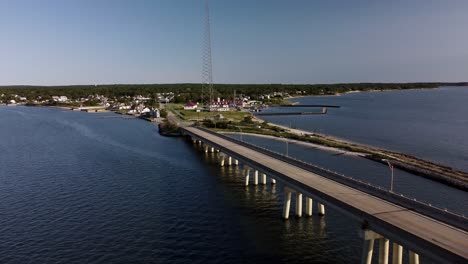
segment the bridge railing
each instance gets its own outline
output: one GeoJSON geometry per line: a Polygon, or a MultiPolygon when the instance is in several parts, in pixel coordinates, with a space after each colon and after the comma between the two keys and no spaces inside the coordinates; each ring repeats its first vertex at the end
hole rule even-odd
{"type": "Polygon", "coordinates": [[[392,192],[386,189],[361,180],[353,178],[337,172],[285,155],[260,146],[233,138],[210,130],[202,127],[196,127],[196,128],[224,139],[257,151],[264,154],[288,163],[319,175],[329,179],[359,190],[372,195],[417,212],[443,222],[464,230],[468,230],[468,218],[463,215],[458,214],[447,209],[438,207],[403,195],[403,194],[392,192]]]}

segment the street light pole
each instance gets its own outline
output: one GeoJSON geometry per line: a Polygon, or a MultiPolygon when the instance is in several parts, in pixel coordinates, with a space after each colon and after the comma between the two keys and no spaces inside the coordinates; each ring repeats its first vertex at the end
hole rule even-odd
{"type": "Polygon", "coordinates": [[[386,159],[382,159],[382,161],[386,161],[391,171],[391,175],[390,188],[390,192],[393,192],[393,187],[394,173],[394,169],[393,165],[389,162],[390,161],[386,159]]]}
{"type": "Polygon", "coordinates": [[[240,141],[243,141],[242,135],[242,131],[240,127],[239,126],[235,126],[240,130],[240,141]]]}

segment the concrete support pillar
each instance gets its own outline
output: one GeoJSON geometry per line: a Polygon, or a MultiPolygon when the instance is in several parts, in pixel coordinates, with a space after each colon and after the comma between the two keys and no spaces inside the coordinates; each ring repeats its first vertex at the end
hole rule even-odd
{"type": "Polygon", "coordinates": [[[249,184],[250,173],[250,169],[248,168],[246,168],[245,171],[245,186],[248,186],[249,184]]]}
{"type": "Polygon", "coordinates": [[[216,152],[219,153],[221,151],[218,149],[216,149],[216,152]]]}
{"type": "Polygon", "coordinates": [[[223,167],[225,163],[225,158],[226,157],[222,156],[220,162],[220,166],[223,167]]]}
{"type": "Polygon", "coordinates": [[[239,165],[239,162],[236,158],[234,161],[234,165],[237,166],[239,165]]]}
{"type": "Polygon", "coordinates": [[[313,200],[311,198],[307,197],[306,198],[306,215],[308,216],[312,216],[313,208],[313,200]]]}
{"type": "Polygon", "coordinates": [[[211,147],[210,150],[211,153],[214,153],[215,151],[214,147],[211,147]]]}
{"type": "Polygon", "coordinates": [[[416,253],[412,251],[409,251],[409,264],[419,264],[419,255],[416,253]]]}
{"type": "Polygon", "coordinates": [[[265,173],[262,173],[262,177],[261,184],[265,185],[267,181],[267,178],[265,173]]]}
{"type": "Polygon", "coordinates": [[[302,193],[297,192],[296,195],[296,215],[297,217],[301,217],[302,215],[302,193]]]}
{"type": "Polygon", "coordinates": [[[254,185],[258,185],[258,170],[255,170],[254,173],[254,185]]]}
{"type": "Polygon", "coordinates": [[[361,264],[370,264],[372,263],[372,259],[374,244],[374,239],[370,239],[368,240],[364,240],[363,250],[362,253],[361,264]]]}
{"type": "Polygon", "coordinates": [[[206,145],[204,148],[205,153],[208,153],[209,149],[210,148],[206,145]]]}
{"type": "Polygon", "coordinates": [[[393,243],[392,258],[392,264],[402,264],[403,248],[402,246],[396,243],[393,243]]]}
{"type": "Polygon", "coordinates": [[[385,238],[380,238],[379,241],[379,264],[388,264],[389,250],[389,240],[385,238]]]}
{"type": "Polygon", "coordinates": [[[229,156],[228,159],[228,166],[231,166],[232,164],[232,157],[229,156]]]}
{"type": "Polygon", "coordinates": [[[291,202],[291,197],[292,193],[291,193],[290,189],[286,188],[284,190],[284,199],[283,214],[283,218],[287,220],[289,217],[290,208],[291,202]]]}
{"type": "Polygon", "coordinates": [[[271,179],[271,184],[276,184],[276,180],[272,178],[271,179]]]}
{"type": "Polygon", "coordinates": [[[192,143],[194,144],[198,143],[196,142],[198,141],[192,138],[192,143]]]}
{"type": "MultiPolygon", "coordinates": [[[[384,238],[380,235],[370,230],[364,230],[363,234],[364,242],[361,260],[361,264],[370,264],[372,263],[372,259],[374,244],[375,239],[382,239],[384,238]]],[[[379,254],[379,260],[380,258],[380,252],[379,254]]],[[[381,243],[380,246],[382,245],[381,243]]]]}
{"type": "Polygon", "coordinates": [[[319,203],[318,204],[318,215],[320,216],[324,216],[325,214],[325,206],[323,204],[319,203]]]}
{"type": "Polygon", "coordinates": [[[201,145],[202,143],[202,141],[200,140],[198,140],[198,144],[201,145]]]}

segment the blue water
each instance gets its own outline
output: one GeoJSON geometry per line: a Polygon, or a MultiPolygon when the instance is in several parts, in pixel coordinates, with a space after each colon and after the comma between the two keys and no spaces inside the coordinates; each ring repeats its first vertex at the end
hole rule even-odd
{"type": "MultiPolygon", "coordinates": [[[[358,235],[360,223],[328,207],[326,216],[292,218],[288,221],[281,220],[282,198],[282,184],[244,187],[241,167],[219,167],[216,153],[207,154],[184,139],[163,137],[157,133],[157,128],[151,123],[136,119],[123,119],[111,113],[92,114],[48,108],[0,107],[0,263],[252,263],[356,263],[360,260],[361,240],[358,235]]],[[[385,166],[357,158],[289,144],[290,155],[360,177],[366,178],[384,187],[388,180],[388,170],[385,166]]],[[[406,194],[418,192],[418,199],[437,201],[437,205],[463,213],[468,211],[466,193],[397,171],[395,176],[396,190],[406,194]]],[[[284,150],[284,142],[244,137],[253,143],[267,145],[278,152],[284,150]]]]}
{"type": "Polygon", "coordinates": [[[45,108],[0,107],[0,263],[256,263],[357,263],[360,254],[359,223],[349,219],[329,208],[325,217],[293,218],[286,222],[281,219],[282,197],[282,185],[244,186],[239,167],[221,168],[216,163],[216,154],[206,155],[184,139],[160,137],[154,124],[135,119],[106,118],[115,115],[107,113],[90,114],[45,108]]]}
{"type": "MultiPolygon", "coordinates": [[[[468,172],[468,87],[442,87],[437,89],[354,93],[335,96],[310,97],[293,99],[301,104],[325,104],[342,106],[338,109],[328,108],[328,115],[290,116],[267,116],[261,117],[267,121],[310,131],[327,134],[361,143],[410,154],[468,172]]],[[[296,108],[292,110],[284,108],[271,108],[266,110],[274,112],[283,111],[296,111],[300,109],[307,111],[317,111],[317,108],[296,108]]]]}

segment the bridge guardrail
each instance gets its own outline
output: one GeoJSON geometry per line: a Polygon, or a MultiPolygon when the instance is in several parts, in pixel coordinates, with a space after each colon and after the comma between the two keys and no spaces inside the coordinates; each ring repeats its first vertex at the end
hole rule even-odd
{"type": "Polygon", "coordinates": [[[341,174],[295,158],[286,156],[280,153],[249,143],[218,133],[202,127],[196,127],[196,128],[208,133],[212,134],[232,142],[255,150],[264,154],[278,159],[329,179],[359,190],[385,200],[438,220],[466,231],[468,230],[468,219],[464,216],[440,207],[434,206],[403,195],[395,192],[391,192],[381,187],[341,174]]]}

